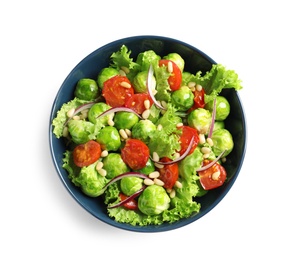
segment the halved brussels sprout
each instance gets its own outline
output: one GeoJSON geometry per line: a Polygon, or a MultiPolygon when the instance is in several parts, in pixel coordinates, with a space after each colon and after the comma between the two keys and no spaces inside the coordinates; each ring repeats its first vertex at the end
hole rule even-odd
{"type": "Polygon", "coordinates": [[[102,89],[103,87],[103,83],[110,78],[119,74],[119,71],[117,69],[110,67],[105,67],[107,68],[103,68],[100,72],[97,77],[97,83],[99,88],[102,89]]]}
{"type": "MultiPolygon", "coordinates": [[[[228,116],[230,112],[230,105],[227,99],[223,96],[217,96],[216,99],[216,114],[215,119],[219,121],[221,121],[225,120],[228,116]]],[[[213,109],[214,101],[211,101],[206,104],[205,108],[211,111],[212,113],[213,109]]]]}
{"type": "Polygon", "coordinates": [[[143,184],[143,179],[138,177],[125,177],[121,179],[120,184],[121,190],[125,195],[130,196],[136,192],[137,191],[141,189],[143,184]]]}
{"type": "Polygon", "coordinates": [[[233,138],[230,132],[226,129],[219,129],[215,131],[214,130],[212,134],[213,146],[213,151],[216,156],[218,156],[222,151],[226,150],[223,156],[225,157],[226,156],[231,152],[234,146],[233,138]]]}
{"type": "Polygon", "coordinates": [[[187,119],[189,126],[196,128],[199,132],[199,133],[206,134],[208,133],[210,126],[212,122],[212,115],[210,111],[206,109],[202,108],[198,108],[194,110],[189,114],[187,119]]]}
{"type": "Polygon", "coordinates": [[[109,153],[103,160],[103,169],[107,171],[106,177],[107,179],[111,179],[121,174],[129,171],[130,170],[129,168],[122,159],[120,154],[118,153],[109,153]]]}
{"type": "Polygon", "coordinates": [[[107,125],[109,119],[113,119],[114,113],[104,116],[101,117],[97,119],[98,116],[104,112],[111,108],[110,106],[103,102],[100,102],[95,104],[89,109],[88,116],[88,120],[93,123],[96,124],[97,120],[102,123],[102,124],[107,125]]]}
{"type": "Polygon", "coordinates": [[[172,102],[174,105],[178,110],[179,111],[186,111],[193,106],[194,102],[194,95],[190,89],[190,88],[186,86],[183,86],[179,88],[181,89],[175,90],[177,91],[172,92],[171,98],[172,102]]]}
{"type": "Polygon", "coordinates": [[[146,143],[148,142],[151,135],[156,129],[156,125],[149,120],[147,119],[145,120],[141,120],[133,126],[132,131],[132,137],[138,139],[139,139],[146,143]]]}
{"type": "Polygon", "coordinates": [[[99,133],[97,135],[96,140],[101,146],[103,150],[112,151],[116,151],[120,148],[121,144],[121,140],[120,135],[118,131],[115,127],[111,126],[105,126],[105,127],[101,129],[99,133]]]}
{"type": "Polygon", "coordinates": [[[139,117],[135,114],[130,112],[120,111],[121,112],[117,112],[114,117],[114,125],[118,130],[121,129],[130,129],[139,121],[139,117]]]}

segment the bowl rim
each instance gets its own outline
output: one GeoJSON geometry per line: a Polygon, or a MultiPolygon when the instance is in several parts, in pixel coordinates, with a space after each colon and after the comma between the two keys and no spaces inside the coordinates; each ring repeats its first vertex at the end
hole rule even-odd
{"type": "Polygon", "coordinates": [[[103,45],[94,50],[78,62],[64,79],[56,94],[50,111],[49,124],[49,144],[51,157],[58,175],[66,189],[69,193],[79,205],[94,217],[104,223],[123,230],[146,233],[161,232],[174,230],[185,226],[196,221],[201,218],[217,206],[220,202],[227,194],[233,186],[238,176],[243,164],[247,147],[247,125],[245,111],[238,91],[235,91],[235,95],[237,96],[241,111],[243,130],[243,139],[244,141],[241,159],[236,171],[231,180],[229,180],[229,184],[221,195],[215,199],[211,206],[195,215],[188,218],[183,219],[183,221],[178,221],[174,223],[168,223],[160,225],[138,226],[134,226],[124,223],[120,223],[108,217],[110,219],[104,219],[97,215],[83,204],[73,192],[67,184],[59,168],[56,156],[55,157],[53,146],[53,138],[54,138],[52,122],[55,116],[55,112],[58,111],[56,104],[59,96],[67,81],[78,67],[87,60],[94,56],[96,52],[99,52],[112,45],[122,44],[126,41],[147,39],[167,41],[171,41],[184,46],[196,52],[213,64],[217,64],[211,57],[196,47],[190,44],[177,39],[164,36],[152,35],[138,35],[118,39],[103,45]]]}

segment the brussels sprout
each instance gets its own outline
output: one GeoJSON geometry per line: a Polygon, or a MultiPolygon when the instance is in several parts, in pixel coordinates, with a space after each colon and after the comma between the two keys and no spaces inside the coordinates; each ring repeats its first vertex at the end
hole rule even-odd
{"type": "Polygon", "coordinates": [[[178,110],[179,111],[185,111],[192,107],[194,103],[194,95],[190,89],[186,86],[183,86],[179,88],[181,89],[175,90],[177,91],[172,92],[171,98],[172,102],[174,105],[178,110]]]}
{"type": "Polygon", "coordinates": [[[141,189],[143,184],[143,180],[142,178],[134,177],[125,177],[121,179],[120,184],[121,190],[125,195],[130,196],[137,191],[141,189]]]}
{"type": "Polygon", "coordinates": [[[96,81],[92,79],[87,78],[83,78],[78,81],[75,89],[74,94],[77,98],[79,98],[83,100],[91,101],[97,98],[98,94],[98,87],[96,81]]]}
{"type": "Polygon", "coordinates": [[[156,54],[153,50],[147,50],[149,51],[142,52],[138,54],[136,62],[137,63],[141,66],[141,71],[148,71],[150,64],[153,64],[153,67],[156,64],[158,64],[158,62],[161,58],[160,56],[156,54]]]}
{"type": "Polygon", "coordinates": [[[212,115],[210,111],[203,108],[198,108],[194,110],[189,114],[187,119],[189,126],[196,128],[199,132],[199,133],[206,134],[208,133],[212,120],[212,115]]]}
{"type": "Polygon", "coordinates": [[[120,136],[118,131],[115,127],[111,126],[105,126],[105,127],[101,129],[99,133],[97,134],[96,141],[101,144],[102,149],[105,150],[112,151],[116,151],[120,148],[121,144],[121,141],[120,136]]]}
{"type": "Polygon", "coordinates": [[[82,191],[87,195],[91,197],[96,197],[102,194],[104,190],[102,190],[108,181],[107,179],[98,174],[95,168],[96,168],[96,163],[95,163],[86,167],[82,167],[79,174],[75,176],[71,175],[72,179],[72,181],[75,185],[80,186],[82,191]]]}
{"type": "Polygon", "coordinates": [[[219,129],[215,131],[214,130],[212,134],[213,146],[213,151],[216,156],[217,156],[224,150],[226,150],[224,154],[224,156],[227,156],[232,150],[234,146],[234,144],[232,136],[230,132],[226,129],[219,129]]]}
{"type": "MultiPolygon", "coordinates": [[[[219,121],[221,121],[225,120],[228,116],[230,112],[230,105],[227,99],[223,96],[217,96],[216,99],[216,114],[215,119],[219,121]]],[[[211,111],[213,110],[214,101],[210,102],[208,102],[205,107],[207,109],[211,111]]]]}
{"type": "Polygon", "coordinates": [[[94,124],[90,123],[92,122],[81,120],[70,120],[68,123],[68,130],[71,136],[73,142],[77,144],[85,143],[86,142],[93,138],[94,138],[94,128],[95,130],[94,124]]]}
{"type": "MultiPolygon", "coordinates": [[[[148,71],[144,71],[146,70],[140,72],[134,77],[133,82],[133,86],[136,93],[146,93],[148,91],[147,86],[148,71]]],[[[156,84],[156,79],[154,75],[152,75],[152,80],[154,87],[156,84]]]]}
{"type": "Polygon", "coordinates": [[[145,214],[150,216],[153,215],[157,215],[168,209],[170,205],[170,199],[164,188],[160,186],[156,185],[151,185],[146,188],[139,197],[138,200],[138,207],[141,212],[145,214]]]}
{"type": "Polygon", "coordinates": [[[103,83],[110,78],[119,74],[119,71],[117,69],[110,67],[105,67],[107,68],[103,68],[100,72],[97,77],[97,83],[99,88],[102,89],[103,87],[103,83]]]}
{"type": "Polygon", "coordinates": [[[96,124],[97,122],[98,121],[105,125],[107,125],[107,123],[109,119],[113,119],[114,113],[104,116],[101,117],[97,119],[97,115],[98,116],[104,112],[111,108],[110,106],[105,103],[101,102],[95,104],[89,109],[88,116],[88,120],[93,123],[96,124]]]}
{"type": "Polygon", "coordinates": [[[122,112],[117,112],[114,117],[114,125],[118,130],[121,129],[130,129],[139,121],[139,117],[135,114],[130,112],[120,111],[122,112]]]}
{"type": "Polygon", "coordinates": [[[132,137],[138,139],[139,139],[146,143],[148,142],[151,135],[156,129],[156,125],[149,120],[147,119],[145,120],[141,120],[133,126],[132,131],[132,137]]]}
{"type": "Polygon", "coordinates": [[[181,56],[177,53],[170,53],[162,58],[173,61],[175,64],[176,62],[176,64],[180,69],[182,73],[184,69],[185,62],[181,56]]]}
{"type": "Polygon", "coordinates": [[[225,122],[223,121],[215,121],[214,124],[213,131],[215,131],[219,129],[224,129],[225,127],[225,122]]]}
{"type": "Polygon", "coordinates": [[[153,172],[155,171],[155,166],[152,160],[149,158],[146,164],[146,166],[136,171],[146,174],[147,175],[148,175],[153,172]]]}
{"type": "Polygon", "coordinates": [[[122,159],[120,154],[118,153],[109,153],[103,160],[103,169],[107,171],[106,177],[107,179],[111,179],[121,174],[129,171],[130,170],[129,168],[122,159]]]}
{"type": "Polygon", "coordinates": [[[187,86],[189,82],[190,82],[192,77],[194,77],[192,76],[194,75],[189,72],[183,71],[182,74],[182,84],[180,85],[185,86],[187,86]]]}

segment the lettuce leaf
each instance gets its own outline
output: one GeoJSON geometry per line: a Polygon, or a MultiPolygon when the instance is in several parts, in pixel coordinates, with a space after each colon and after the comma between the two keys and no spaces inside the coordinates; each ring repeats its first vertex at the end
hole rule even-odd
{"type": "Polygon", "coordinates": [[[241,84],[241,80],[238,78],[238,74],[233,70],[229,70],[221,64],[213,64],[211,70],[207,72],[202,76],[202,72],[200,71],[195,74],[188,77],[188,82],[192,81],[198,84],[202,85],[205,91],[205,104],[215,99],[218,94],[224,89],[230,88],[234,88],[235,90],[239,90],[243,88],[241,84]]]}

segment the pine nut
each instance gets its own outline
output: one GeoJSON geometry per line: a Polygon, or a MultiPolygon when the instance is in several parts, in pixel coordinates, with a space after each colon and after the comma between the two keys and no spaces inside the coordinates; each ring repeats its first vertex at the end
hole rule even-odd
{"type": "Polygon", "coordinates": [[[72,118],[75,112],[75,109],[73,108],[71,109],[67,112],[67,117],[71,118],[71,116],[72,118]]]}
{"type": "Polygon", "coordinates": [[[151,110],[147,109],[142,113],[142,118],[147,119],[150,115],[150,111],[151,110]]]}
{"type": "Polygon", "coordinates": [[[108,123],[109,126],[114,126],[115,123],[114,122],[112,119],[113,118],[109,118],[107,123],[108,123]]]}
{"type": "Polygon", "coordinates": [[[148,186],[151,185],[155,184],[154,183],[154,181],[150,179],[144,179],[143,183],[148,186]]]}
{"type": "Polygon", "coordinates": [[[202,86],[198,84],[197,86],[196,84],[196,89],[197,91],[201,91],[202,90],[202,86]]]}
{"type": "Polygon", "coordinates": [[[99,162],[98,161],[96,165],[96,169],[98,172],[101,168],[102,170],[103,164],[104,163],[100,161],[99,162]]]}
{"type": "Polygon", "coordinates": [[[103,157],[103,158],[107,156],[108,156],[108,151],[107,150],[103,150],[101,153],[101,157],[103,157]]]}
{"type": "Polygon", "coordinates": [[[174,159],[178,159],[180,156],[181,155],[177,152],[175,153],[174,154],[174,159]]]}
{"type": "Polygon", "coordinates": [[[161,180],[157,178],[155,178],[154,181],[155,184],[159,186],[164,186],[164,182],[161,180]]]}
{"type": "Polygon", "coordinates": [[[119,69],[119,74],[122,76],[126,76],[126,75],[125,71],[121,69],[120,71],[119,69]]]}
{"type": "Polygon", "coordinates": [[[199,134],[199,142],[200,144],[204,144],[206,142],[205,137],[205,135],[203,134],[199,134]]]}
{"type": "Polygon", "coordinates": [[[144,105],[146,109],[150,109],[150,100],[146,99],[144,102],[144,105]]]}
{"type": "Polygon", "coordinates": [[[157,171],[155,171],[153,172],[148,175],[149,177],[155,179],[153,178],[158,178],[160,175],[161,174],[157,171]]]}
{"type": "Polygon", "coordinates": [[[207,141],[210,146],[213,146],[213,140],[211,138],[207,138],[207,141]]]}
{"type": "Polygon", "coordinates": [[[125,129],[125,131],[128,137],[130,137],[132,134],[131,130],[127,129],[125,129]]]}
{"type": "Polygon", "coordinates": [[[161,100],[161,104],[166,110],[167,108],[167,103],[163,100],[162,102],[161,100]]]}
{"type": "Polygon", "coordinates": [[[121,68],[127,75],[130,71],[129,68],[124,66],[121,66],[121,68]]]}
{"type": "Polygon", "coordinates": [[[102,168],[98,170],[98,172],[101,176],[105,177],[107,173],[105,169],[102,168]]]}
{"type": "Polygon", "coordinates": [[[173,65],[171,61],[169,61],[167,65],[168,72],[171,73],[173,72],[173,65]]]}
{"type": "Polygon", "coordinates": [[[156,153],[158,152],[153,152],[153,156],[152,154],[153,160],[154,162],[158,162],[159,160],[160,159],[158,154],[156,153]]]}
{"type": "Polygon", "coordinates": [[[207,147],[202,147],[201,150],[202,153],[205,154],[212,152],[211,151],[211,149],[207,147]]]}
{"type": "Polygon", "coordinates": [[[164,168],[164,165],[163,164],[155,163],[154,162],[155,167],[160,169],[164,168]]]}
{"type": "Polygon", "coordinates": [[[174,198],[176,194],[176,191],[173,189],[169,194],[170,199],[171,198],[174,198]]]}
{"type": "Polygon", "coordinates": [[[212,179],[214,180],[218,180],[220,175],[220,172],[218,171],[214,172],[212,175],[212,179]]]}
{"type": "Polygon", "coordinates": [[[157,130],[160,131],[161,131],[163,127],[162,126],[160,123],[157,127],[157,130]]]}
{"type": "Polygon", "coordinates": [[[191,89],[195,88],[196,84],[195,82],[189,82],[188,85],[189,88],[191,89]]]}
{"type": "Polygon", "coordinates": [[[73,115],[73,120],[80,120],[80,116],[75,115],[74,117],[73,115]]]}
{"type": "Polygon", "coordinates": [[[205,159],[209,158],[210,154],[211,153],[206,153],[204,154],[203,155],[204,160],[205,159]]]}
{"type": "Polygon", "coordinates": [[[180,181],[176,181],[175,184],[176,187],[178,188],[182,188],[182,183],[180,181]]]}
{"type": "Polygon", "coordinates": [[[221,158],[221,160],[223,163],[226,162],[227,158],[226,160],[226,157],[222,157],[224,158],[221,158]]]}
{"type": "Polygon", "coordinates": [[[179,123],[177,123],[176,127],[179,128],[183,127],[183,123],[181,122],[179,123]]]}
{"type": "Polygon", "coordinates": [[[129,82],[124,81],[120,83],[120,87],[121,86],[125,88],[131,88],[131,84],[127,83],[129,82]]]}
{"type": "Polygon", "coordinates": [[[124,139],[127,139],[128,137],[128,136],[125,131],[124,129],[120,129],[119,132],[120,136],[124,139]]]}

